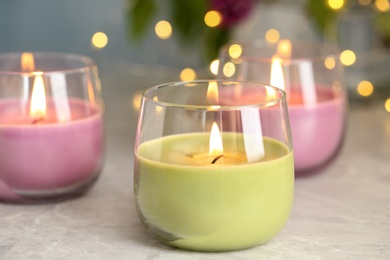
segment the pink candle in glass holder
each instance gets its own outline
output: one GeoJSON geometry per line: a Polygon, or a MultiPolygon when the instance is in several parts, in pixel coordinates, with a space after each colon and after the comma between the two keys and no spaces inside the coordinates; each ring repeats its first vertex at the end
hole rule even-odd
{"type": "MultiPolygon", "coordinates": [[[[241,80],[266,83],[280,88],[286,91],[294,150],[294,157],[295,168],[298,173],[314,169],[326,164],[336,155],[342,143],[345,125],[346,94],[341,84],[342,78],[341,67],[337,59],[336,54],[318,45],[297,44],[293,50],[289,40],[282,40],[276,45],[269,45],[262,42],[240,43],[231,43],[221,50],[220,57],[222,63],[219,73],[219,78],[229,78],[233,80],[241,80]],[[233,51],[239,49],[239,55],[233,51]]],[[[257,93],[239,93],[237,100],[251,99],[257,93]]],[[[263,118],[275,116],[271,107],[270,110],[261,112],[263,118]]]]}
{"type": "MultiPolygon", "coordinates": [[[[342,93],[338,93],[329,88],[322,88],[317,85],[316,90],[317,100],[315,104],[309,105],[304,105],[304,103],[299,103],[289,102],[289,113],[293,142],[297,145],[294,145],[295,161],[295,168],[298,170],[306,170],[322,164],[333,157],[336,153],[341,144],[344,132],[345,108],[345,98],[342,93]]],[[[289,96],[294,97],[294,91],[289,96]]]]}
{"type": "MultiPolygon", "coordinates": [[[[0,200],[11,202],[31,203],[58,200],[79,195],[85,192],[94,182],[97,178],[102,166],[104,145],[103,144],[103,124],[101,108],[99,104],[97,89],[94,85],[97,81],[93,62],[87,58],[66,54],[53,54],[37,53],[36,61],[41,63],[40,67],[53,66],[54,71],[43,71],[31,73],[18,73],[14,71],[0,71],[0,88],[9,94],[0,98],[0,200]],[[15,98],[15,91],[20,87],[23,93],[20,98],[15,98]],[[77,96],[70,96],[71,92],[79,92],[77,96]],[[83,92],[87,93],[87,98],[83,97],[83,92]],[[57,71],[55,65],[59,66],[57,71]]],[[[0,67],[11,64],[19,54],[0,56],[0,67]]],[[[32,54],[22,54],[22,58],[32,54]]]]}
{"type": "Polygon", "coordinates": [[[337,154],[338,148],[340,147],[344,132],[345,110],[345,95],[342,89],[340,81],[334,81],[332,86],[327,86],[316,82],[316,78],[322,78],[316,70],[319,65],[329,71],[335,69],[336,63],[335,57],[329,56],[325,58],[317,57],[301,57],[295,60],[289,58],[291,54],[291,42],[281,41],[277,53],[280,55],[272,57],[270,84],[278,87],[286,91],[289,108],[289,114],[294,146],[295,161],[295,169],[299,172],[313,169],[324,164],[337,154]],[[280,56],[288,56],[284,61],[280,56]],[[286,78],[283,71],[288,74],[286,78]],[[296,75],[292,77],[292,73],[296,75]]]}

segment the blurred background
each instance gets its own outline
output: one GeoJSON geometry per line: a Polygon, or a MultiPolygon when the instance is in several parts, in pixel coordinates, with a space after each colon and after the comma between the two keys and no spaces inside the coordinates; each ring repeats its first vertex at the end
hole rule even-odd
{"type": "Polygon", "coordinates": [[[174,80],[187,80],[214,77],[218,49],[227,42],[235,39],[244,40],[263,39],[271,43],[275,43],[282,39],[305,41],[328,42],[338,45],[343,54],[342,62],[345,67],[345,77],[351,101],[364,104],[379,103],[390,113],[390,0],[200,0],[69,0],[65,1],[35,0],[2,1],[0,3],[0,52],[50,51],[79,53],[95,58],[101,70],[118,72],[128,75],[130,83],[133,77],[148,77],[150,81],[156,84],[174,80]]]}

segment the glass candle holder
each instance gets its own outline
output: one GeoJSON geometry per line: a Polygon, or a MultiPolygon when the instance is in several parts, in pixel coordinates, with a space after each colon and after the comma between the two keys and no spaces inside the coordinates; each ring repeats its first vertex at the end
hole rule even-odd
{"type": "Polygon", "coordinates": [[[153,87],[144,92],[139,117],[135,148],[134,189],[137,210],[141,221],[150,233],[166,244],[185,249],[203,251],[224,251],[237,250],[252,247],[269,241],[281,230],[288,218],[293,200],[294,173],[292,145],[285,93],[280,89],[255,83],[207,80],[201,81],[171,83],[153,87]],[[251,100],[239,98],[251,92],[251,100]]]}
{"type": "MultiPolygon", "coordinates": [[[[346,92],[343,86],[343,70],[339,60],[339,55],[337,51],[324,45],[304,43],[292,43],[287,40],[282,40],[275,44],[269,44],[262,41],[242,42],[231,42],[222,48],[219,55],[220,61],[219,71],[217,77],[221,79],[244,80],[273,85],[286,91],[294,148],[296,173],[311,172],[316,172],[335,158],[342,144],[344,134],[345,122],[346,92]]],[[[243,99],[251,98],[250,94],[243,99]]]]}
{"type": "Polygon", "coordinates": [[[0,55],[0,201],[24,203],[34,203],[60,200],[81,195],[96,181],[102,166],[104,147],[103,143],[102,102],[100,91],[100,84],[96,64],[90,58],[77,55],[57,53],[13,53],[0,55]]]}

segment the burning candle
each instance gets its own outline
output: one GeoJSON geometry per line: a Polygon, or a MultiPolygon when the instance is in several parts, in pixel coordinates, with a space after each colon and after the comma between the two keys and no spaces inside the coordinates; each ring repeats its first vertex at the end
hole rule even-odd
{"type": "MultiPolygon", "coordinates": [[[[156,87],[145,92],[141,109],[135,152],[135,195],[138,212],[141,220],[150,232],[166,244],[187,249],[205,251],[219,251],[234,250],[256,246],[269,240],[277,234],[287,220],[291,207],[293,196],[293,155],[289,144],[275,138],[263,136],[258,129],[272,127],[276,132],[284,132],[284,137],[289,136],[288,122],[285,129],[279,128],[283,117],[275,117],[264,125],[259,116],[259,110],[262,110],[267,102],[262,96],[258,96],[258,100],[237,106],[223,107],[219,101],[219,96],[216,91],[207,98],[202,97],[208,84],[217,88],[228,88],[234,96],[234,88],[237,84],[230,82],[221,87],[221,82],[215,81],[208,82],[199,81],[192,83],[180,83],[156,87]],[[244,131],[236,132],[223,122],[236,118],[237,112],[240,116],[244,131]],[[166,96],[165,91],[176,94],[166,96]],[[155,102],[154,96],[158,96],[158,102],[155,102]]],[[[275,89],[277,93],[272,102],[280,103],[280,90],[275,89]]],[[[249,86],[243,83],[240,87],[246,90],[249,86]]]]}
{"type": "MultiPolygon", "coordinates": [[[[0,105],[0,200],[26,203],[39,202],[62,199],[82,194],[92,185],[97,178],[102,165],[103,155],[103,137],[102,114],[100,105],[97,101],[99,97],[99,93],[96,87],[98,80],[94,63],[86,57],[62,54],[54,54],[36,53],[36,60],[44,70],[35,70],[34,65],[27,65],[22,61],[24,69],[20,71],[14,66],[15,60],[21,54],[0,55],[0,89],[5,95],[1,96],[0,105]],[[82,96],[88,93],[89,88],[89,97],[82,96]],[[25,67],[30,67],[27,73],[25,67]]],[[[32,53],[27,55],[33,57],[32,53]]],[[[35,60],[30,58],[26,60],[35,60]]]]}
{"type": "MultiPolygon", "coordinates": [[[[291,41],[284,40],[274,47],[257,42],[242,44],[242,55],[237,59],[232,59],[228,53],[228,46],[223,49],[220,56],[222,67],[228,61],[234,64],[234,73],[227,75],[221,69],[218,77],[233,79],[245,80],[270,84],[286,91],[294,147],[295,169],[299,172],[310,170],[325,164],[335,156],[341,144],[344,132],[345,110],[345,93],[342,87],[342,73],[336,55],[332,53],[324,54],[326,50],[321,47],[302,44],[292,48],[291,41]]],[[[235,98],[239,99],[251,99],[251,93],[240,93],[235,98]]],[[[272,96],[272,90],[267,94],[272,96]]],[[[272,113],[270,109],[267,113],[272,113]]]]}

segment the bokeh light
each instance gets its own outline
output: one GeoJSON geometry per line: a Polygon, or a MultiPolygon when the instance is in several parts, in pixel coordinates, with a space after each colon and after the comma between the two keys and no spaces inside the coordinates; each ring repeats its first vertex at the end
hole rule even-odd
{"type": "Polygon", "coordinates": [[[162,20],[158,22],[155,27],[155,32],[156,34],[159,38],[164,40],[170,38],[170,37],[172,34],[172,27],[170,23],[164,20],[162,20]]]}
{"type": "Polygon", "coordinates": [[[135,111],[139,111],[141,103],[142,95],[142,91],[138,91],[134,94],[132,102],[133,103],[133,107],[135,111]]]}
{"type": "Polygon", "coordinates": [[[265,38],[267,42],[272,43],[276,43],[280,38],[280,34],[278,30],[274,29],[269,29],[265,34],[265,38]]]}
{"type": "Polygon", "coordinates": [[[326,58],[324,64],[325,62],[325,67],[330,70],[334,69],[336,64],[335,58],[331,56],[330,56],[326,58]]]}
{"type": "Polygon", "coordinates": [[[327,1],[330,8],[334,10],[338,10],[340,9],[344,6],[345,2],[344,0],[329,0],[327,1]]]}
{"type": "Polygon", "coordinates": [[[374,87],[372,83],[368,81],[362,81],[358,84],[357,89],[358,94],[364,97],[368,97],[368,96],[372,95],[373,91],[374,91],[374,87]]]}
{"type": "Polygon", "coordinates": [[[230,62],[228,62],[224,64],[223,71],[224,76],[229,77],[233,76],[235,73],[236,68],[235,67],[234,63],[230,62]]]}
{"type": "Polygon", "coordinates": [[[217,75],[218,74],[219,64],[220,61],[217,59],[215,60],[213,60],[210,65],[210,67],[209,67],[211,72],[213,75],[217,75]]]}
{"type": "Polygon", "coordinates": [[[358,3],[363,6],[367,6],[371,4],[372,2],[372,0],[358,0],[358,3]]]}
{"type": "Polygon", "coordinates": [[[356,56],[354,52],[350,50],[344,50],[340,55],[340,60],[342,64],[346,66],[350,66],[354,64],[356,61],[356,56]]]}
{"type": "Polygon", "coordinates": [[[180,74],[180,79],[183,81],[188,81],[195,80],[196,78],[196,73],[193,69],[189,68],[186,68],[182,70],[180,74]]]}
{"type": "Polygon", "coordinates": [[[378,10],[382,12],[386,12],[390,10],[390,5],[389,0],[375,0],[375,6],[378,10]]]}
{"type": "Polygon", "coordinates": [[[390,113],[390,98],[388,98],[385,102],[385,107],[386,111],[390,113]]]}
{"type": "Polygon", "coordinates": [[[96,32],[92,37],[91,42],[92,46],[98,49],[102,49],[103,48],[107,45],[108,41],[108,38],[106,34],[102,32],[96,32]]]}
{"type": "Polygon", "coordinates": [[[208,11],[205,16],[204,19],[205,24],[210,27],[215,27],[221,24],[222,20],[222,16],[220,12],[213,10],[209,11],[208,11]]]}
{"type": "Polygon", "coordinates": [[[242,47],[238,44],[232,44],[229,48],[228,50],[230,57],[235,58],[239,58],[241,56],[242,52],[242,47]]]}
{"type": "Polygon", "coordinates": [[[291,56],[292,48],[292,44],[290,40],[288,39],[283,39],[279,41],[277,47],[277,52],[276,50],[277,56],[278,56],[283,59],[289,59],[291,56]]]}

